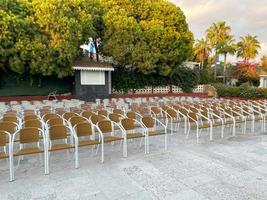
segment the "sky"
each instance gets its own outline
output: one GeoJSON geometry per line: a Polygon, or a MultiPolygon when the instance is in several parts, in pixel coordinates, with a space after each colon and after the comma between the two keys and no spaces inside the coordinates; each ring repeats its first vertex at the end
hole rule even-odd
{"type": "Polygon", "coordinates": [[[232,30],[232,34],[236,35],[236,40],[239,40],[240,37],[249,34],[258,36],[262,49],[259,57],[263,55],[267,55],[267,0],[204,0],[168,0],[174,3],[178,6],[183,10],[185,14],[191,31],[194,33],[195,39],[200,39],[205,35],[205,31],[213,22],[222,21],[226,21],[227,24],[231,26],[232,30]]]}

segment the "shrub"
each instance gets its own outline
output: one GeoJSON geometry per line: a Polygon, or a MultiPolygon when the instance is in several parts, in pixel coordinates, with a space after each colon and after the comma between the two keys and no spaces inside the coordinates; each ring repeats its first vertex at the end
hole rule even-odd
{"type": "Polygon", "coordinates": [[[198,79],[197,74],[191,69],[186,67],[180,66],[182,67],[178,67],[176,70],[175,69],[171,75],[171,80],[173,85],[175,85],[179,87],[184,91],[182,92],[192,92],[194,88],[198,85],[198,79]]]}
{"type": "Polygon", "coordinates": [[[133,89],[139,89],[143,88],[147,86],[160,86],[175,85],[179,87],[185,92],[192,92],[192,90],[196,87],[198,83],[198,79],[196,73],[192,70],[188,68],[182,67],[177,68],[171,75],[170,77],[163,76],[156,74],[150,74],[146,75],[140,72],[130,70],[126,70],[125,68],[118,66],[117,66],[115,71],[112,76],[112,80],[113,88],[117,91],[123,92],[126,93],[130,90],[133,89]]]}
{"type": "Polygon", "coordinates": [[[231,97],[250,98],[267,98],[267,89],[261,88],[247,87],[247,85],[245,85],[242,87],[231,87],[225,86],[221,84],[214,84],[216,85],[212,85],[217,89],[217,92],[218,96],[223,97],[231,97]]]}

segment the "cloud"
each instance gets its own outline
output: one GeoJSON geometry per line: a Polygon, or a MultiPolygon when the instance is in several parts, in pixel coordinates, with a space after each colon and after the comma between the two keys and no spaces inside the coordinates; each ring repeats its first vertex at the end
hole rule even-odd
{"type": "Polygon", "coordinates": [[[225,0],[221,1],[215,0],[168,0],[174,3],[181,8],[184,12],[187,18],[188,23],[191,30],[194,34],[196,39],[203,37],[207,28],[214,22],[219,21],[226,21],[232,28],[232,32],[236,37],[237,41],[242,36],[249,34],[258,36],[258,38],[262,45],[261,55],[267,55],[267,0],[241,0],[225,0]]]}

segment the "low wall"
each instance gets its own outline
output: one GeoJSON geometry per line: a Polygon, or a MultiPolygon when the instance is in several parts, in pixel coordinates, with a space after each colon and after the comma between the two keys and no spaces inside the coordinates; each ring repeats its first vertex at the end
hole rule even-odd
{"type": "MultiPolygon", "coordinates": [[[[186,94],[184,93],[183,93],[182,89],[176,86],[171,86],[155,87],[149,86],[151,87],[142,88],[144,89],[131,90],[127,93],[119,92],[113,90],[113,94],[111,95],[131,95],[136,94],[134,95],[153,94],[165,94],[163,95],[170,94],[186,94]]],[[[193,94],[198,93],[204,93],[204,85],[199,85],[193,90],[193,94]]]]}

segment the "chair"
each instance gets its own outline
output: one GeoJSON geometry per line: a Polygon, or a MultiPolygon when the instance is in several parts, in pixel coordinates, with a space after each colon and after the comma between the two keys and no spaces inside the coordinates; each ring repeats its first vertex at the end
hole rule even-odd
{"type": "Polygon", "coordinates": [[[147,149],[147,153],[149,153],[149,138],[153,136],[157,136],[164,135],[165,137],[165,150],[167,150],[167,126],[164,124],[159,120],[158,119],[151,116],[146,116],[141,119],[141,120],[146,130],[146,135],[145,139],[148,141],[146,141],[147,149]]]}
{"type": "MultiPolygon", "coordinates": [[[[90,146],[99,145],[100,143],[100,137],[96,138],[91,123],[85,122],[81,122],[83,123],[79,123],[75,125],[74,125],[73,129],[78,138],[78,146],[81,147],[90,146]]],[[[97,149],[98,151],[98,148],[97,149]]]]}
{"type": "MultiPolygon", "coordinates": [[[[115,132],[113,128],[113,123],[116,123],[109,120],[103,120],[98,122],[96,128],[97,128],[99,133],[100,133],[101,147],[101,161],[103,164],[104,160],[104,143],[108,143],[118,141],[125,139],[122,134],[122,136],[115,136],[115,132]]],[[[123,152],[125,152],[124,150],[123,152]]],[[[123,132],[122,133],[123,135],[123,132]]],[[[124,147],[125,149],[125,146],[124,147]]]]}
{"type": "Polygon", "coordinates": [[[11,148],[12,162],[12,180],[14,180],[14,173],[13,160],[13,156],[21,156],[35,154],[44,153],[45,174],[48,174],[47,167],[48,167],[47,158],[48,153],[47,150],[46,140],[43,140],[43,149],[41,149],[39,143],[41,140],[41,138],[45,138],[45,136],[44,132],[40,129],[32,127],[26,127],[28,128],[23,128],[17,131],[12,138],[11,148]],[[19,141],[20,147],[18,151],[14,153],[13,154],[14,148],[14,144],[16,136],[20,137],[19,138],[19,141]],[[37,146],[33,146],[31,145],[30,147],[27,145],[35,143],[36,145],[37,146]]]}
{"type": "Polygon", "coordinates": [[[11,135],[10,133],[6,131],[0,130],[0,148],[3,148],[4,151],[0,151],[0,159],[9,159],[9,168],[10,172],[9,177],[10,175],[10,181],[14,180],[13,179],[13,177],[12,173],[13,167],[12,152],[10,146],[11,148],[11,135]],[[7,151],[6,150],[8,146],[9,153],[7,155],[7,151]]]}
{"type": "Polygon", "coordinates": [[[125,114],[123,110],[121,109],[116,108],[114,109],[113,110],[114,115],[115,114],[124,115],[125,114]]]}
{"type": "Polygon", "coordinates": [[[106,110],[100,110],[96,113],[99,115],[104,115],[102,116],[108,117],[108,111],[106,110]]]}
{"type": "Polygon", "coordinates": [[[68,120],[70,126],[73,127],[77,124],[79,123],[88,122],[90,121],[85,118],[81,116],[74,116],[70,118],[69,121],[68,120]]]}
{"type": "Polygon", "coordinates": [[[24,127],[32,127],[39,128],[43,130],[44,127],[43,126],[42,122],[40,120],[36,119],[30,119],[32,120],[28,120],[24,122],[24,127]]]}
{"type": "Polygon", "coordinates": [[[68,112],[64,113],[62,117],[66,120],[68,121],[71,117],[78,116],[79,116],[77,113],[73,112],[68,112]]]}
{"type": "MultiPolygon", "coordinates": [[[[123,129],[124,133],[126,139],[140,139],[144,137],[145,137],[145,129],[144,125],[140,122],[134,119],[130,118],[126,118],[122,119],[120,124],[123,129]]],[[[145,153],[147,152],[146,148],[146,139],[145,142],[145,153]]],[[[127,149],[127,144],[126,142],[126,146],[125,148],[127,149]]],[[[127,157],[127,151],[125,153],[127,157]]]]}
{"type": "Polygon", "coordinates": [[[17,124],[14,122],[4,121],[6,122],[0,122],[0,130],[5,131],[11,134],[11,135],[15,133],[19,128],[18,124],[17,124]]]}
{"type": "MultiPolygon", "coordinates": [[[[68,126],[62,125],[55,125],[48,128],[47,140],[48,142],[48,151],[50,152],[66,150],[75,148],[74,149],[75,165],[76,170],[79,166],[78,149],[78,139],[76,135],[68,126]],[[68,143],[68,133],[70,133],[70,135],[74,140],[74,145],[68,143]]],[[[49,153],[47,163],[49,163],[49,153]]],[[[48,172],[49,174],[49,167],[47,167],[48,172]]]]}
{"type": "Polygon", "coordinates": [[[204,129],[209,129],[210,135],[210,140],[213,140],[213,130],[212,121],[204,116],[198,113],[193,112],[189,112],[187,116],[188,116],[188,126],[187,138],[188,138],[191,128],[195,128],[197,133],[197,143],[199,143],[199,132],[204,129]],[[205,125],[199,118],[200,116],[206,119],[207,123],[205,125]]]}
{"type": "Polygon", "coordinates": [[[52,126],[59,125],[64,125],[65,123],[64,124],[64,119],[56,117],[57,118],[52,118],[47,121],[46,126],[48,128],[52,126]]]}
{"type": "Polygon", "coordinates": [[[34,114],[27,114],[25,115],[24,113],[24,121],[33,120],[40,118],[36,115],[34,114]]]}
{"type": "Polygon", "coordinates": [[[94,126],[97,125],[98,122],[104,120],[108,118],[104,117],[106,116],[100,115],[95,114],[91,116],[89,120],[90,120],[90,121],[94,126]]]}
{"type": "Polygon", "coordinates": [[[91,111],[83,111],[81,114],[81,116],[86,117],[84,118],[91,119],[89,118],[93,115],[95,115],[95,113],[91,111]]]}
{"type": "Polygon", "coordinates": [[[18,124],[20,127],[21,125],[21,119],[16,116],[5,116],[0,120],[3,122],[12,122],[18,124]]]}
{"type": "Polygon", "coordinates": [[[42,118],[42,119],[45,123],[49,120],[53,118],[61,118],[61,116],[55,113],[49,113],[45,114],[42,118]]]}

